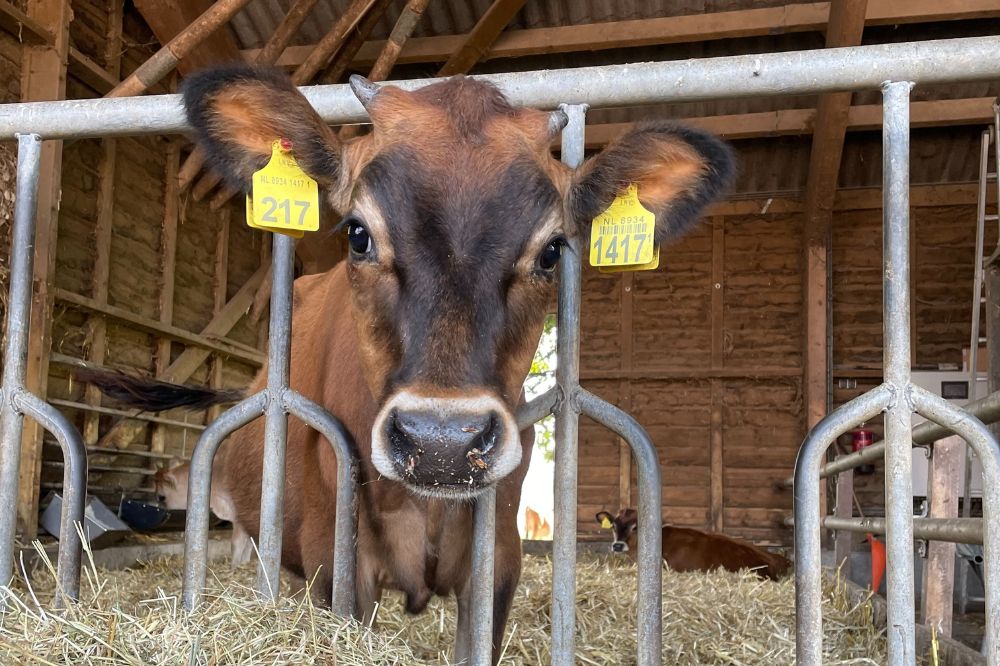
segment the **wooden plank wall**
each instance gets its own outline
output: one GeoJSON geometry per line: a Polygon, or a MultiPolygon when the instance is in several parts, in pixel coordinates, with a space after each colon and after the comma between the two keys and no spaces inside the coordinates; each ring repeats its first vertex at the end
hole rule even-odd
{"type": "MultiPolygon", "coordinates": [[[[776,483],[790,474],[805,429],[801,378],[803,322],[801,284],[801,219],[798,214],[722,218],[722,240],[713,240],[713,220],[705,220],[681,243],[664,251],[664,268],[634,275],[630,324],[621,322],[624,278],[586,269],[583,307],[582,372],[587,388],[631,410],[650,433],[659,450],[664,479],[664,520],[705,529],[721,526],[723,532],[769,544],[790,545],[791,533],[781,523],[791,506],[791,492],[776,488],[776,483]],[[713,411],[721,414],[721,465],[716,462],[713,476],[713,411]],[[722,290],[722,311],[713,316],[713,289],[722,290]],[[713,280],[713,264],[722,256],[722,280],[713,280]],[[721,338],[722,368],[712,351],[721,338]],[[615,355],[631,348],[630,366],[615,355]]],[[[881,210],[836,211],[833,225],[832,274],[833,404],[838,405],[881,382],[882,327],[881,210]],[[856,390],[835,388],[839,377],[855,379],[856,390]]],[[[913,309],[917,327],[914,339],[914,367],[936,368],[938,363],[961,363],[961,350],[968,342],[975,212],[972,206],[914,207],[913,309]]],[[[616,439],[586,419],[582,425],[579,528],[582,538],[604,538],[592,516],[598,509],[617,508],[622,495],[636,501],[634,469],[624,493],[616,439]]],[[[856,477],[859,499],[869,512],[881,512],[883,489],[879,474],[856,477]]],[[[870,424],[881,435],[881,422],[870,424]]],[[[993,229],[986,246],[996,242],[993,229]]]]}
{"type": "MultiPolygon", "coordinates": [[[[721,527],[725,532],[772,543],[788,542],[780,523],[783,511],[790,509],[790,498],[773,486],[791,467],[802,430],[801,361],[801,233],[795,217],[774,215],[707,219],[679,244],[664,250],[661,269],[627,278],[587,271],[584,290],[582,372],[587,388],[628,408],[648,430],[658,448],[664,479],[664,519],[673,523],[704,528],[721,527]],[[625,372],[617,355],[625,347],[631,348],[630,371],[625,372]],[[620,322],[623,296],[631,300],[631,321],[620,322]],[[626,291],[625,280],[633,281],[632,292],[626,291]],[[631,336],[623,346],[622,332],[631,336]]],[[[600,534],[593,516],[597,510],[616,506],[621,492],[618,442],[593,423],[583,421],[579,529],[586,537],[600,534]]],[[[635,502],[636,481],[633,470],[628,491],[635,502]]]]}
{"type": "MultiPolygon", "coordinates": [[[[65,142],[56,275],[56,288],[102,301],[95,287],[100,242],[97,227],[102,205],[110,208],[110,231],[107,249],[107,304],[153,321],[162,321],[161,296],[169,282],[174,286],[168,324],[198,334],[216,314],[216,273],[223,272],[226,300],[241,288],[260,266],[262,237],[242,224],[232,224],[225,246],[218,243],[225,216],[185,196],[170,202],[176,218],[174,261],[166,261],[167,225],[168,196],[177,196],[167,182],[176,176],[176,163],[168,160],[169,144],[182,145],[173,137],[130,137],[113,141],[113,169],[102,168],[109,147],[97,139],[65,142]],[[102,190],[111,192],[108,203],[101,204],[102,190]]],[[[71,28],[75,48],[102,67],[113,68],[120,58],[121,75],[126,76],[153,53],[157,45],[144,23],[130,7],[122,17],[109,13],[109,5],[99,0],[74,0],[71,28]],[[102,35],[114,34],[113,21],[122,21],[123,40],[110,45],[102,35]]],[[[147,426],[123,454],[91,454],[93,493],[115,503],[122,492],[140,494],[151,487],[149,476],[140,470],[151,470],[171,456],[188,457],[200,432],[167,425],[160,428],[154,445],[147,426]],[[161,446],[164,458],[141,455],[161,446]]],[[[109,367],[151,375],[156,373],[158,353],[166,353],[169,366],[187,347],[109,317],[103,320],[106,351],[91,360],[109,367]]],[[[87,360],[100,317],[65,304],[57,304],[53,326],[53,353],[87,360]]],[[[86,403],[82,388],[64,363],[50,365],[49,398],[86,403]]],[[[42,495],[61,483],[61,452],[48,438],[43,451],[42,495]]],[[[228,358],[221,367],[221,386],[245,386],[257,371],[250,363],[228,358]]],[[[256,323],[246,316],[224,337],[256,349],[261,344],[256,323]]],[[[71,77],[67,87],[69,98],[92,98],[96,92],[71,77]]],[[[160,416],[193,423],[204,423],[204,414],[177,412],[160,416]]],[[[105,414],[97,418],[99,436],[105,434],[119,417],[105,414]]],[[[87,412],[63,406],[64,410],[82,431],[87,412]]],[[[208,384],[210,364],[206,362],[188,381],[208,384]]],[[[240,222],[242,209],[235,202],[226,214],[240,222]]],[[[4,65],[4,42],[0,39],[0,70],[4,65]]],[[[104,407],[117,407],[112,401],[103,400],[104,407]]]]}

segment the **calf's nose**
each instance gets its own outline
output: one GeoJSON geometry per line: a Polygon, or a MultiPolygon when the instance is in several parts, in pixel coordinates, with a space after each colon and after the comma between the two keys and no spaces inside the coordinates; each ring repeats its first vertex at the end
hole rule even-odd
{"type": "Polygon", "coordinates": [[[403,437],[423,448],[444,448],[464,451],[470,449],[478,440],[488,437],[493,426],[494,415],[463,414],[443,416],[427,411],[415,411],[411,412],[397,412],[395,419],[395,427],[403,437]]]}
{"type": "Polygon", "coordinates": [[[615,552],[623,552],[625,544],[621,542],[614,542],[612,545],[612,550],[615,552]]]}

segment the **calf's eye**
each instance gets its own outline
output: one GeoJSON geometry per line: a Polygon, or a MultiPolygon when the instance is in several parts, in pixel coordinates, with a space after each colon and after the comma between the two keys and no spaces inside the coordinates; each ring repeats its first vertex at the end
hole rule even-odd
{"type": "Polygon", "coordinates": [[[363,256],[370,254],[373,249],[373,242],[367,229],[356,219],[347,220],[347,226],[348,242],[352,253],[356,255],[363,256]]]}
{"type": "Polygon", "coordinates": [[[551,240],[538,256],[538,266],[540,270],[547,272],[553,271],[558,263],[561,256],[562,249],[565,244],[565,240],[561,238],[551,240]]]}

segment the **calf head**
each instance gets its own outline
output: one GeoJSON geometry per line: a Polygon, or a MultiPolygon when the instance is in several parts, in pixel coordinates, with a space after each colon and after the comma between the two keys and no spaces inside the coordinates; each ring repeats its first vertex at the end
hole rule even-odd
{"type": "Polygon", "coordinates": [[[657,241],[680,234],[719,193],[731,173],[731,154],[720,141],[704,133],[670,124],[649,124],[633,129],[574,172],[550,156],[550,144],[566,122],[566,115],[512,106],[493,85],[460,76],[410,92],[352,77],[351,87],[369,113],[374,130],[368,135],[341,142],[286,76],[270,70],[241,67],[213,70],[190,78],[183,93],[188,116],[211,164],[232,184],[247,190],[253,173],[268,161],[273,140],[285,139],[300,166],[317,182],[326,201],[341,217],[350,248],[347,270],[352,290],[353,313],[367,382],[380,410],[372,432],[372,463],[383,476],[406,483],[412,490],[438,496],[469,497],[515,470],[522,456],[514,413],[555,287],[555,270],[568,238],[589,233],[590,221],[630,184],[637,184],[640,200],[657,216],[657,241]]]}
{"type": "Polygon", "coordinates": [[[187,505],[188,473],[188,465],[184,463],[175,463],[157,470],[154,476],[154,487],[157,499],[163,507],[169,510],[178,510],[185,509],[187,505]]]}
{"type": "Polygon", "coordinates": [[[603,528],[611,530],[613,538],[612,545],[612,550],[617,553],[634,552],[636,547],[637,539],[636,529],[637,523],[637,512],[630,508],[623,508],[614,518],[606,510],[596,513],[596,520],[603,528]]]}

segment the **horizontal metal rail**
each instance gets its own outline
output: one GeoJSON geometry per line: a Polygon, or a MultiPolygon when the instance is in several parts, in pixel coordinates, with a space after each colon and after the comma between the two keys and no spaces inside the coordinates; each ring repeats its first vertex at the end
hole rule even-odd
{"type": "MultiPolygon", "coordinates": [[[[885,451],[885,440],[879,441],[857,452],[842,456],[821,467],[820,478],[826,478],[856,467],[883,459],[885,451]]],[[[987,425],[1000,421],[1000,390],[982,399],[964,406],[964,410],[987,425]]],[[[913,428],[911,436],[914,445],[927,445],[954,434],[953,430],[930,421],[926,421],[913,428]]],[[[793,477],[788,477],[781,483],[785,487],[793,487],[793,477]]]]}
{"type": "MultiPolygon", "coordinates": [[[[805,94],[878,88],[885,80],[904,80],[926,84],[987,80],[1000,75],[996,54],[1000,51],[1000,36],[981,37],[724,57],[716,58],[498,74],[482,77],[496,84],[514,104],[551,109],[563,103],[586,103],[593,108],[729,98],[805,94]]],[[[179,94],[128,98],[40,102],[0,105],[0,139],[12,139],[17,133],[34,132],[50,139],[181,133],[188,129],[179,94]]],[[[303,87],[303,92],[326,122],[333,124],[367,121],[367,114],[347,85],[303,87]]],[[[435,82],[435,78],[393,82],[400,87],[411,90],[435,82]]]]}
{"type": "MultiPolygon", "coordinates": [[[[978,518],[929,518],[913,517],[913,539],[942,541],[969,544],[983,545],[983,520],[978,518]]],[[[880,535],[886,534],[886,520],[881,517],[847,518],[834,516],[825,516],[822,521],[823,528],[880,535]]],[[[794,527],[794,519],[789,516],[784,519],[784,524],[789,527],[794,527]]]]}

